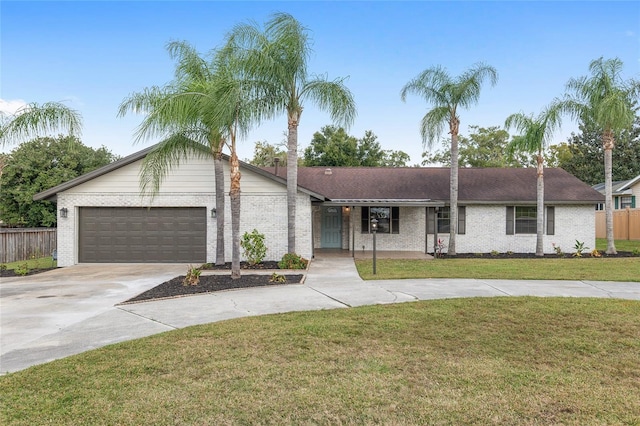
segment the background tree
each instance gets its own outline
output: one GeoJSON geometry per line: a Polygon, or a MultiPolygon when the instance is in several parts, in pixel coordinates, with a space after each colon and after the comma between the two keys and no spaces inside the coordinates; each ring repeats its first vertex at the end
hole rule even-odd
{"type": "Polygon", "coordinates": [[[640,92],[640,82],[632,79],[624,80],[621,76],[623,64],[618,58],[605,60],[602,57],[591,62],[589,66],[590,75],[570,80],[567,84],[567,94],[562,104],[564,110],[583,122],[592,122],[601,133],[601,139],[604,152],[605,196],[605,208],[607,243],[606,254],[616,254],[613,229],[612,176],[612,152],[615,145],[615,134],[631,127],[635,118],[635,112],[633,106],[637,99],[640,92]]]}
{"type": "Polygon", "coordinates": [[[261,167],[270,167],[274,166],[274,159],[277,158],[280,166],[286,166],[287,162],[287,158],[286,143],[276,145],[272,145],[265,141],[259,141],[255,143],[254,150],[254,155],[252,159],[248,160],[250,164],[261,167]]]}
{"type": "Polygon", "coordinates": [[[561,167],[562,169],[562,164],[570,160],[572,156],[569,146],[566,142],[560,142],[562,143],[550,145],[544,154],[545,162],[548,167],[561,167]]]}
{"type": "Polygon", "coordinates": [[[543,110],[537,117],[530,116],[520,113],[509,115],[505,121],[505,127],[510,128],[512,127],[522,134],[516,138],[509,144],[509,151],[519,151],[536,154],[537,170],[537,190],[536,203],[537,207],[536,226],[536,256],[544,256],[543,236],[544,226],[544,160],[543,153],[546,146],[552,137],[554,132],[558,130],[561,124],[560,111],[557,105],[552,105],[543,110]]]}
{"type": "MultiPolygon", "coordinates": [[[[471,125],[469,129],[471,133],[467,136],[459,135],[458,144],[459,153],[458,158],[459,167],[476,167],[480,168],[495,167],[530,167],[536,164],[533,156],[519,152],[511,152],[507,149],[510,142],[510,136],[508,132],[498,126],[492,126],[487,128],[471,125]]],[[[423,153],[423,165],[438,164],[445,166],[450,166],[451,160],[450,139],[444,139],[442,143],[442,148],[432,153],[423,153]]]]}
{"type": "Polygon", "coordinates": [[[39,136],[44,136],[48,133],[52,133],[58,131],[66,132],[70,135],[79,136],[81,131],[82,121],[79,113],[75,110],[71,109],[60,103],[54,102],[49,102],[41,105],[35,103],[31,103],[21,108],[14,114],[8,114],[4,112],[0,112],[0,146],[12,145],[21,143],[32,138],[39,136]]]}
{"type": "Polygon", "coordinates": [[[432,109],[426,113],[422,120],[420,129],[424,145],[432,146],[435,141],[441,136],[444,126],[448,124],[451,142],[450,193],[450,234],[447,255],[456,256],[456,240],[458,213],[458,137],[460,121],[458,108],[469,108],[478,102],[482,85],[485,79],[489,79],[492,86],[496,84],[498,77],[497,72],[493,67],[482,64],[476,64],[464,73],[454,78],[449,75],[445,69],[439,66],[426,69],[415,78],[406,84],[401,91],[401,99],[405,102],[407,94],[415,94],[423,97],[427,103],[433,105],[432,109]]]}
{"type": "MultiPolygon", "coordinates": [[[[569,172],[591,186],[604,181],[604,151],[601,139],[601,131],[591,123],[580,123],[578,133],[572,133],[567,142],[562,149],[566,150],[565,154],[558,160],[558,166],[569,172]]],[[[630,179],[640,175],[640,117],[637,116],[631,128],[618,132],[615,137],[616,146],[612,153],[612,182],[630,179]]]]}
{"type": "Polygon", "coordinates": [[[7,161],[0,179],[0,219],[9,226],[18,227],[51,227],[56,225],[57,216],[55,203],[48,201],[33,201],[33,195],[105,165],[118,158],[104,147],[93,149],[82,144],[80,140],[72,136],[59,136],[56,138],[44,137],[23,143],[14,149],[7,157],[7,161]]]}
{"type": "Polygon", "coordinates": [[[410,158],[404,151],[383,150],[374,133],[369,130],[365,131],[365,135],[359,139],[346,133],[344,128],[329,125],[322,128],[320,132],[315,132],[310,144],[305,150],[303,160],[303,166],[317,166],[376,167],[404,167],[410,158]]]}
{"type": "Polygon", "coordinates": [[[284,13],[277,13],[266,23],[264,31],[255,25],[242,24],[235,27],[230,38],[234,51],[241,55],[244,63],[243,70],[246,77],[263,81],[269,88],[269,105],[274,113],[286,112],[288,123],[287,199],[288,215],[288,253],[295,253],[295,237],[297,197],[297,167],[298,145],[297,133],[305,101],[313,102],[317,107],[330,113],[331,119],[346,126],[352,122],[356,114],[355,103],[342,78],[330,81],[324,76],[310,76],[307,69],[308,60],[311,52],[311,42],[307,30],[291,15],[284,13]]]}

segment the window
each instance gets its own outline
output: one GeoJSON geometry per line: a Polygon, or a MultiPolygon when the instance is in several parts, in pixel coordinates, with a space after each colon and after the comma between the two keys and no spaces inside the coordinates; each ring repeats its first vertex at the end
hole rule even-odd
{"type": "MultiPolygon", "coordinates": [[[[521,234],[536,234],[537,228],[537,206],[507,206],[506,211],[506,235],[521,234]]],[[[546,209],[546,235],[554,235],[555,231],[555,208],[549,205],[546,209]]]]}
{"type": "Polygon", "coordinates": [[[537,211],[535,206],[515,206],[515,234],[535,234],[536,232],[537,211]]]}
{"type": "Polygon", "coordinates": [[[378,222],[378,233],[386,233],[399,234],[399,207],[369,207],[363,206],[361,209],[361,233],[370,233],[370,220],[375,217],[378,222]]]}
{"type": "MultiPolygon", "coordinates": [[[[439,207],[437,214],[438,233],[450,233],[450,222],[451,216],[450,211],[450,207],[439,207]]],[[[458,221],[457,234],[466,234],[466,210],[465,206],[458,206],[458,221]]],[[[427,233],[434,234],[434,219],[436,216],[435,207],[427,207],[427,233]]]]}
{"type": "Polygon", "coordinates": [[[620,209],[632,208],[634,207],[633,204],[632,196],[621,196],[620,199],[620,209]]]}

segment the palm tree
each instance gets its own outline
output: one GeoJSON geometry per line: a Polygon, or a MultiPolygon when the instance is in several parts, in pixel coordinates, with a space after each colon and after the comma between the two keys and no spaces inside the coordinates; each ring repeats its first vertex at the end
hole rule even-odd
{"type": "Polygon", "coordinates": [[[575,118],[585,121],[591,121],[602,131],[602,143],[604,151],[605,185],[605,208],[607,243],[606,254],[616,254],[613,230],[612,179],[612,153],[615,143],[615,136],[618,132],[631,126],[635,118],[634,104],[640,92],[640,82],[633,79],[623,80],[621,76],[623,65],[622,61],[617,58],[605,60],[601,57],[590,62],[589,69],[592,75],[569,80],[566,87],[569,92],[561,103],[561,107],[575,118]]]}
{"type": "Polygon", "coordinates": [[[291,15],[284,13],[275,13],[267,23],[263,32],[257,25],[241,24],[234,28],[229,39],[235,51],[242,56],[244,73],[251,78],[263,82],[269,92],[269,106],[272,114],[286,112],[288,121],[287,188],[288,226],[288,253],[296,253],[296,213],[298,150],[298,128],[303,110],[303,102],[312,101],[320,108],[329,112],[332,120],[347,126],[351,124],[356,114],[355,103],[351,94],[344,83],[345,79],[341,78],[330,81],[324,76],[310,76],[307,70],[307,63],[311,50],[310,41],[306,29],[291,15]]]}
{"type": "Polygon", "coordinates": [[[541,112],[537,117],[529,116],[519,113],[510,115],[505,122],[506,129],[513,127],[522,135],[513,139],[509,146],[510,151],[516,150],[537,154],[537,189],[536,256],[544,256],[543,239],[544,215],[544,162],[543,151],[556,130],[560,127],[561,123],[560,111],[557,105],[552,105],[541,112]]]}
{"type": "Polygon", "coordinates": [[[216,263],[224,263],[224,183],[221,160],[222,148],[226,143],[231,151],[230,159],[232,231],[232,278],[240,278],[240,173],[236,145],[237,137],[247,132],[251,123],[259,120],[260,110],[248,95],[245,82],[237,79],[237,74],[232,68],[234,63],[232,52],[227,50],[217,51],[210,65],[200,58],[191,46],[183,42],[172,42],[168,46],[171,55],[178,60],[175,82],[162,89],[155,87],[130,96],[120,107],[120,116],[129,110],[149,113],[138,130],[138,139],[159,136],[163,138],[156,148],[146,157],[143,167],[141,182],[143,192],[157,193],[160,183],[172,167],[178,164],[190,154],[214,157],[216,184],[216,202],[218,233],[216,263]]]}
{"type": "Polygon", "coordinates": [[[24,106],[17,110],[15,114],[8,114],[0,111],[0,146],[20,143],[44,133],[48,133],[56,131],[60,129],[67,132],[71,135],[77,136],[81,133],[82,121],[80,114],[76,111],[58,102],[48,102],[43,104],[31,103],[24,106]]]}
{"type": "Polygon", "coordinates": [[[428,104],[432,104],[433,108],[425,114],[421,122],[421,134],[423,141],[423,146],[431,147],[441,135],[447,123],[451,137],[450,201],[450,233],[448,255],[456,255],[456,240],[458,211],[458,137],[460,121],[457,109],[470,107],[478,102],[482,84],[487,77],[493,87],[498,81],[497,71],[493,67],[479,63],[455,78],[451,77],[446,70],[440,66],[431,67],[425,70],[405,85],[401,91],[401,99],[405,102],[407,94],[415,94],[423,97],[428,104]]]}

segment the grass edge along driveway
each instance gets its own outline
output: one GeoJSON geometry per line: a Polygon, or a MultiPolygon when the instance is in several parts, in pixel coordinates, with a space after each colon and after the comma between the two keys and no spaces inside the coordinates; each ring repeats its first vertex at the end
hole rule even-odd
{"type": "Polygon", "coordinates": [[[373,263],[371,259],[356,260],[356,266],[360,275],[364,279],[399,279],[444,278],[497,279],[560,280],[627,281],[635,282],[640,281],[640,257],[629,257],[627,258],[567,258],[513,259],[446,259],[420,260],[379,259],[376,263],[377,274],[373,275],[373,263]]]}
{"type": "Polygon", "coordinates": [[[57,424],[133,425],[214,424],[483,424],[567,424],[634,424],[640,416],[638,379],[640,372],[640,301],[576,298],[497,297],[441,300],[308,312],[301,312],[238,319],[177,330],[130,342],[124,342],[0,377],[0,423],[10,425],[57,424]]]}

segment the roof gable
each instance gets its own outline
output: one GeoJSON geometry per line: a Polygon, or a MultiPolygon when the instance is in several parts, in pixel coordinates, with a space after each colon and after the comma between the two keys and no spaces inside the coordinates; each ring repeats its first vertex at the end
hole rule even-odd
{"type": "MultiPolygon", "coordinates": [[[[55,200],[58,194],[84,184],[90,183],[101,177],[117,171],[119,171],[142,160],[158,146],[156,144],[107,165],[77,177],[47,190],[34,195],[33,200],[55,200]]],[[[260,168],[241,161],[240,164],[241,169],[248,170],[268,180],[286,187],[286,180],[267,172],[260,168]]],[[[317,199],[324,200],[324,196],[304,188],[299,189],[317,199]]],[[[229,156],[223,154],[223,159],[228,162],[229,156]]]]}

